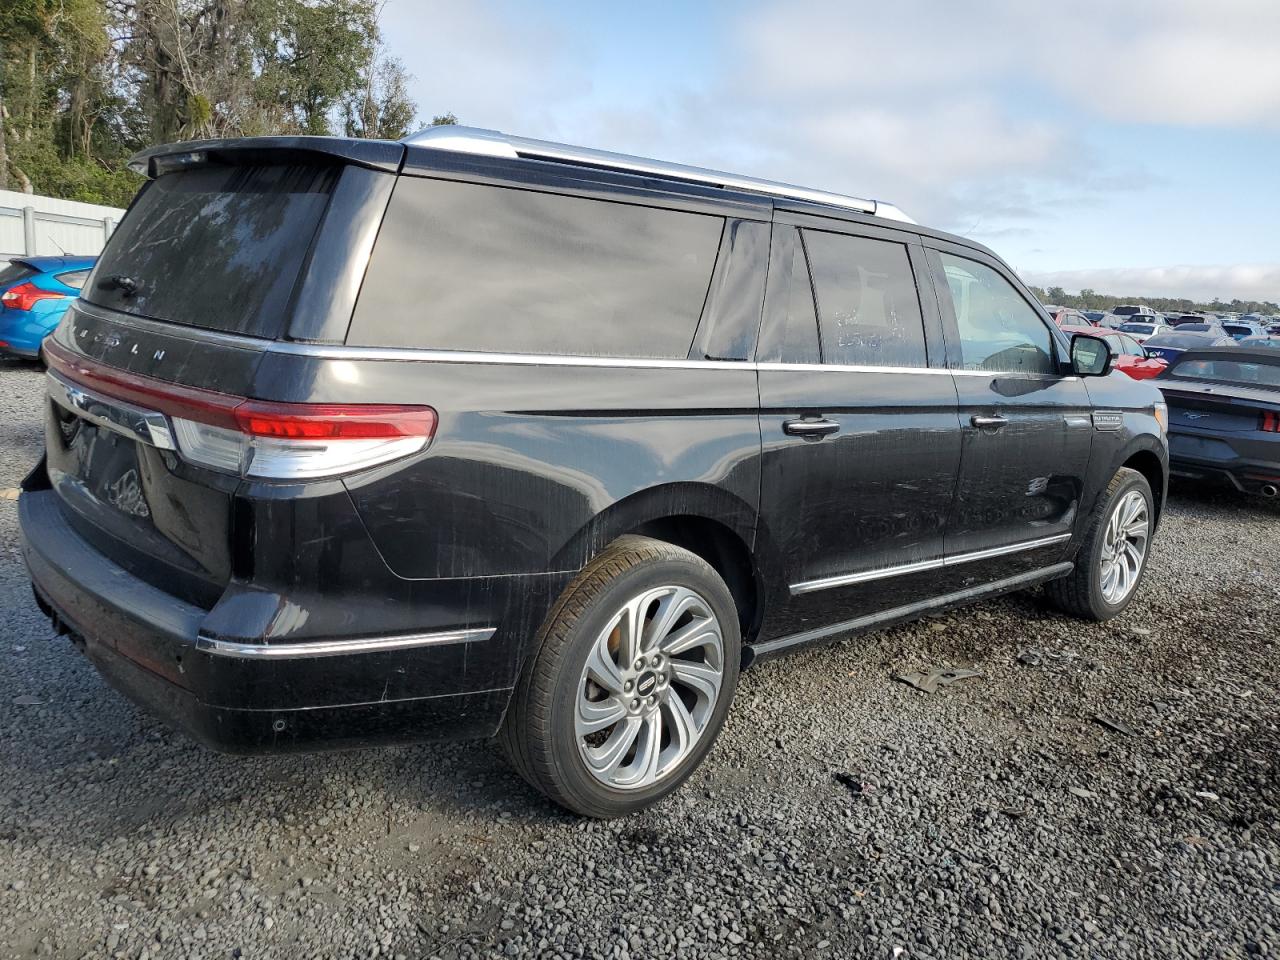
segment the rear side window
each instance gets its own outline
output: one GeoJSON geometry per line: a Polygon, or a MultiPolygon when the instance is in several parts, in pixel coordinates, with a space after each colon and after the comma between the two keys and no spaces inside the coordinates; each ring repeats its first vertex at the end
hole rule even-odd
{"type": "Polygon", "coordinates": [[[10,261],[0,268],[0,286],[6,286],[16,283],[36,274],[38,271],[27,265],[18,261],[10,261]]]}
{"type": "Polygon", "coordinates": [[[81,290],[90,272],[87,268],[82,270],[72,271],[56,275],[56,279],[63,284],[74,289],[81,290]]]}
{"type": "Polygon", "coordinates": [[[100,258],[93,286],[82,294],[88,301],[137,315],[226,332],[273,338],[284,332],[291,295],[338,176],[339,167],[273,164],[245,166],[215,166],[165,175],[147,185],[116,230],[100,258]]]}
{"type": "Polygon", "coordinates": [[[687,357],[705,302],[724,223],[724,218],[575,197],[455,182],[402,177],[396,187],[361,290],[348,342],[366,345],[486,352],[681,359],[687,357]]]}
{"type": "Polygon", "coordinates": [[[955,312],[964,369],[987,371],[1048,374],[1056,373],[1051,333],[1039,316],[1010,283],[996,271],[983,263],[939,252],[955,312]]]}
{"type": "Polygon", "coordinates": [[[812,273],[825,364],[918,367],[928,366],[921,310],[908,254],[904,244],[810,230],[802,231],[812,273]]]}

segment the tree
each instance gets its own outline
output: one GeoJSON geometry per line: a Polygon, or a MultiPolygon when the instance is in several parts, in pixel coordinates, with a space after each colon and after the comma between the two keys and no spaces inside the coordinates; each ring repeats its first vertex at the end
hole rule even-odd
{"type": "MultiPolygon", "coordinates": [[[[400,138],[413,127],[417,110],[408,92],[409,77],[401,63],[384,53],[378,22],[381,0],[0,0],[0,188],[15,187],[71,199],[125,206],[141,181],[125,166],[132,152],[158,143],[204,137],[307,133],[400,138]]],[[[450,113],[432,122],[457,122],[450,113]]]]}

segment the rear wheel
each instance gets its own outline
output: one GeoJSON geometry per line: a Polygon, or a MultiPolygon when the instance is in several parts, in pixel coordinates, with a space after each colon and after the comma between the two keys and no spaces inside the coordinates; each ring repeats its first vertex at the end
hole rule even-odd
{"type": "Polygon", "coordinates": [[[695,554],[665,542],[627,535],[590,563],[565,591],[540,631],[538,647],[516,690],[501,735],[503,750],[521,775],[552,800],[580,814],[607,819],[646,807],[675,789],[698,766],[719,733],[736,687],[740,655],[738,620],[730,592],[716,572],[695,554]]]}
{"type": "Polygon", "coordinates": [[[1145,477],[1133,469],[1121,468],[1110,483],[1095,512],[1071,575],[1046,585],[1046,595],[1055,606],[1078,617],[1100,621],[1115,617],[1129,605],[1145,572],[1154,525],[1153,494],[1145,477]]]}

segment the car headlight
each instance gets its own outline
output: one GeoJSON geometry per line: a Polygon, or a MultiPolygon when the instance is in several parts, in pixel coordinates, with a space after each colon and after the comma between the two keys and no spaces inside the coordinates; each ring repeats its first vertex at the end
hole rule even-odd
{"type": "Polygon", "coordinates": [[[1154,404],[1154,416],[1159,426],[1161,434],[1166,434],[1168,430],[1169,419],[1167,402],[1158,402],[1154,404]]]}

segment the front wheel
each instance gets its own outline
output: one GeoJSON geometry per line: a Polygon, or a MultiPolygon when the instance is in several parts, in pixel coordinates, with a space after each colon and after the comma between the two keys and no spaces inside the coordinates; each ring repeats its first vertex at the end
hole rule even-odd
{"type": "Polygon", "coordinates": [[[696,555],[665,542],[627,535],[591,562],[567,588],[540,631],[537,649],[516,690],[501,733],[502,748],[514,767],[529,783],[556,802],[579,814],[606,819],[647,807],[678,787],[697,767],[717,737],[733,697],[741,655],[737,613],[729,590],[713,569],[696,555]]]}
{"type": "Polygon", "coordinates": [[[1046,595],[1055,606],[1078,617],[1099,621],[1114,618],[1129,605],[1145,572],[1154,525],[1154,503],[1150,486],[1142,473],[1122,467],[1112,480],[1094,513],[1071,575],[1046,585],[1046,595]]]}

